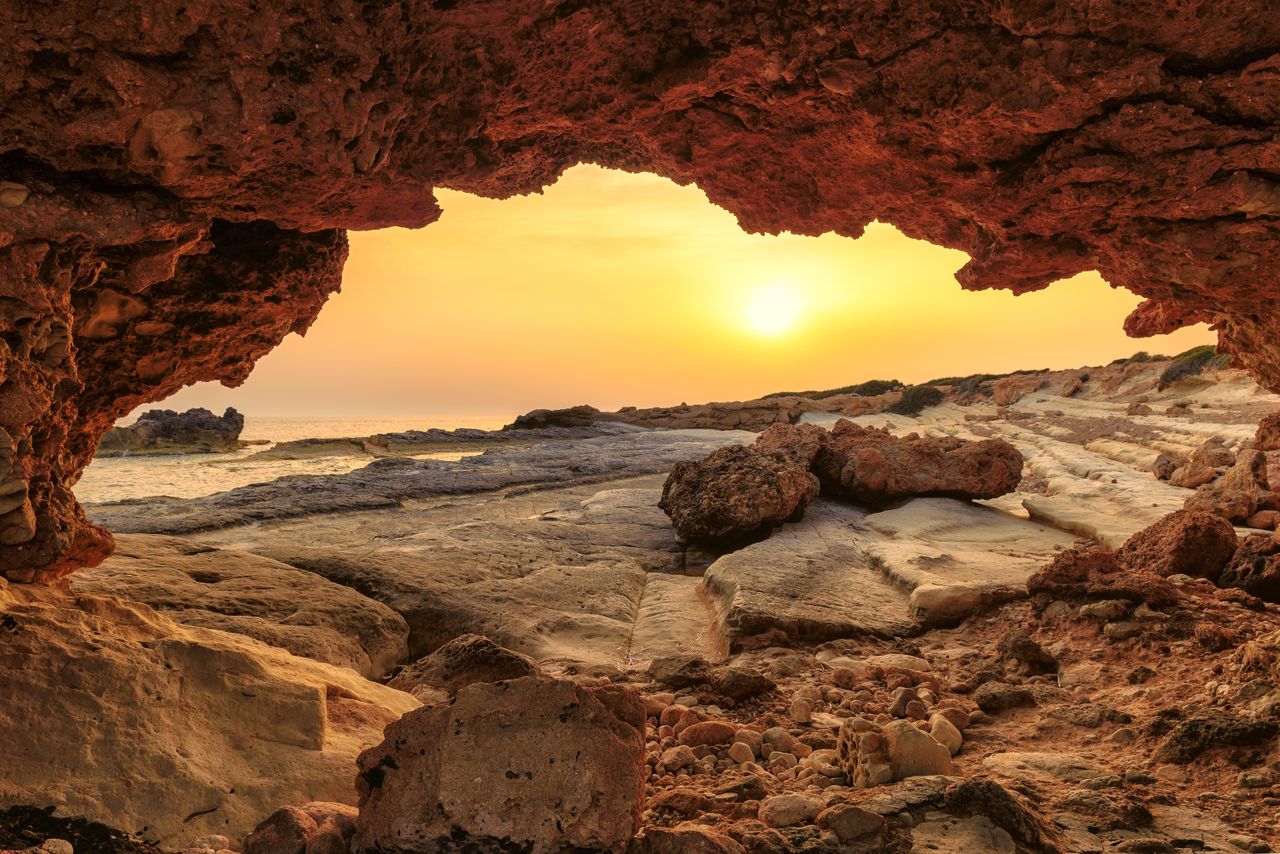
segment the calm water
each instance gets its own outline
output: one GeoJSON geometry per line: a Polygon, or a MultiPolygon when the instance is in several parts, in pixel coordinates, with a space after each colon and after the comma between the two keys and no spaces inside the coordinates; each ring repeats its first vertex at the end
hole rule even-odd
{"type": "MultiPolygon", "coordinates": [[[[271,446],[255,445],[234,453],[97,459],[88,467],[74,492],[84,502],[100,502],[159,495],[196,497],[294,474],[341,474],[366,465],[372,458],[357,455],[298,460],[251,460],[250,456],[271,446]]],[[[416,429],[468,427],[493,430],[512,420],[508,417],[305,418],[247,417],[241,439],[279,442],[310,438],[354,437],[416,429]]],[[[423,458],[457,460],[466,453],[436,453],[423,458]]]]}

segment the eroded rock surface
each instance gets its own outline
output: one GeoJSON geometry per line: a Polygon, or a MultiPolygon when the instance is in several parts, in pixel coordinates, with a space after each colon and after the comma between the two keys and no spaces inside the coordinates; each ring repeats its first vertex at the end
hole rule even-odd
{"type": "Polygon", "coordinates": [[[684,540],[715,546],[733,546],[767,537],[771,530],[785,522],[798,520],[819,491],[818,479],[804,466],[782,454],[762,451],[754,447],[732,446],[717,450],[703,460],[678,463],[664,485],[660,507],[670,516],[677,532],[684,540]]]}
{"type": "Polygon", "coordinates": [[[100,567],[74,575],[71,588],[77,592],[119,596],[144,603],[180,623],[242,634],[310,659],[350,668],[368,678],[380,678],[407,656],[408,625],[398,613],[352,589],[264,557],[237,551],[210,548],[174,538],[146,535],[121,535],[117,552],[100,567]]]}
{"type": "Polygon", "coordinates": [[[431,851],[511,848],[544,854],[567,850],[622,850],[638,829],[644,782],[644,708],[637,694],[615,685],[592,690],[566,680],[531,675],[511,682],[463,687],[452,703],[426,707],[406,715],[387,729],[385,742],[360,756],[360,806],[355,843],[357,850],[431,851]]]}
{"type": "Polygon", "coordinates": [[[826,491],[857,501],[877,505],[907,497],[940,496],[958,498],[994,498],[1014,490],[1021,479],[1023,457],[1016,448],[1000,439],[969,442],[956,438],[934,439],[913,434],[898,438],[885,430],[861,426],[851,421],[841,421],[836,424],[814,460],[814,467],[826,491]]]}
{"type": "Polygon", "coordinates": [[[436,185],[495,197],[538,190],[574,163],[588,161],[696,183],[751,230],[856,236],[875,218],[971,256],[958,275],[963,287],[1031,291],[1087,269],[1146,298],[1125,323],[1131,335],[1162,333],[1199,320],[1216,323],[1222,345],[1269,386],[1280,384],[1280,340],[1267,284],[1279,274],[1274,138],[1280,98],[1275,80],[1280,23],[1266,2],[1089,6],[927,3],[911,6],[769,3],[748,13],[728,3],[628,2],[598,8],[520,0],[481,13],[468,4],[410,2],[301,18],[274,6],[251,16],[234,0],[140,6],[114,1],[19,7],[3,23],[1,111],[0,268],[3,290],[0,424],[17,452],[1,480],[23,483],[24,505],[1,526],[0,568],[9,578],[49,581],[106,555],[111,541],[85,521],[69,492],[100,434],[131,408],[197,380],[242,381],[252,363],[290,331],[304,331],[339,282],[347,228],[423,225],[437,218],[436,185]]]}
{"type": "Polygon", "coordinates": [[[175,848],[210,832],[240,838],[279,805],[303,798],[353,803],[356,797],[352,773],[358,752],[380,741],[383,727],[419,704],[411,696],[365,680],[349,669],[315,662],[240,635],[175,623],[146,606],[113,598],[0,583],[0,656],[7,676],[0,683],[0,750],[5,771],[0,777],[0,807],[16,804],[53,805],[62,815],[83,816],[175,848]]]}

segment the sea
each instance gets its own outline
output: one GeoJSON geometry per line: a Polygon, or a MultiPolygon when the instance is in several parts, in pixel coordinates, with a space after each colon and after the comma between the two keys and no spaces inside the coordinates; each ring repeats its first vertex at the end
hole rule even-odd
{"type": "MultiPolygon", "coordinates": [[[[307,474],[313,475],[342,474],[367,465],[373,458],[359,454],[298,460],[258,460],[252,456],[280,442],[312,438],[359,437],[410,430],[473,428],[495,430],[512,420],[511,416],[359,418],[329,417],[247,417],[240,439],[248,441],[263,440],[268,444],[256,444],[232,453],[128,457],[95,459],[85,471],[74,492],[82,502],[106,502],[154,496],[199,497],[288,475],[307,474]]],[[[446,452],[420,455],[424,459],[458,460],[470,453],[446,452]]]]}

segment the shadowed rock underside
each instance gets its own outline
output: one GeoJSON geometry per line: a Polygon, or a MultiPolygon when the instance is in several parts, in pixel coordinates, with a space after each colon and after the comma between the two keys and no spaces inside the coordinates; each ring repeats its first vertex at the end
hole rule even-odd
{"type": "Polygon", "coordinates": [[[110,552],[110,537],[87,522],[70,492],[99,437],[122,413],[198,380],[242,381],[257,360],[291,331],[304,331],[341,280],[346,229],[427,225],[440,213],[431,191],[439,186],[497,197],[536,191],[578,161],[652,172],[698,186],[751,230],[858,235],[873,218],[972,256],[957,275],[963,287],[1029,291],[1090,268],[1147,299],[1125,323],[1131,335],[1156,334],[1201,320],[1216,324],[1223,347],[1271,388],[1280,388],[1280,327],[1270,286],[1280,272],[1280,142],[1280,19],[1266,3],[950,2],[679,2],[675,0],[331,3],[319,10],[221,0],[72,2],[53,5],[19,2],[0,25],[0,296],[0,574],[50,583],[110,552]]]}

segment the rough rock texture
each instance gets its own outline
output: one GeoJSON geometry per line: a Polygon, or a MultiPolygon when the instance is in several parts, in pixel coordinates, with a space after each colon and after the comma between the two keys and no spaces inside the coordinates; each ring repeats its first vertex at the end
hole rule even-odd
{"type": "Polygon", "coordinates": [[[664,486],[660,507],[670,516],[678,534],[684,540],[713,546],[736,545],[764,538],[774,528],[788,521],[796,521],[819,492],[819,480],[803,465],[784,453],[759,450],[753,447],[731,446],[716,451],[702,460],[676,463],[664,486]]]}
{"type": "Polygon", "coordinates": [[[416,694],[420,688],[436,689],[452,694],[472,683],[510,680],[537,674],[539,670],[537,664],[527,656],[504,648],[480,635],[466,634],[449,641],[431,654],[399,670],[388,683],[390,687],[416,694]]]}
{"type": "Polygon", "coordinates": [[[242,854],[346,854],[355,829],[356,809],[351,805],[328,802],[313,802],[297,807],[283,807],[262,821],[243,841],[242,854]]]}
{"type": "Polygon", "coordinates": [[[1265,453],[1254,450],[1247,450],[1238,455],[1234,463],[1221,478],[1199,487],[1194,495],[1187,499],[1184,506],[1188,510],[1215,513],[1235,523],[1244,523],[1259,509],[1260,503],[1270,500],[1273,494],[1267,477],[1267,459],[1265,453]]]}
{"type": "Polygon", "coordinates": [[[532,675],[512,682],[471,685],[459,691],[453,703],[427,707],[408,714],[387,728],[385,741],[359,757],[360,812],[357,822],[355,849],[419,852],[518,850],[541,854],[572,850],[622,850],[638,829],[644,782],[645,711],[638,695],[622,687],[586,688],[570,681],[532,675]]]}
{"type": "Polygon", "coordinates": [[[70,585],[75,592],[120,596],[149,606],[180,623],[242,634],[310,659],[350,668],[370,679],[381,677],[406,657],[408,629],[405,619],[385,605],[324,578],[260,556],[229,549],[216,549],[168,537],[131,534],[119,536],[119,550],[100,567],[75,574],[70,585]]]}
{"type": "Polygon", "coordinates": [[[1262,451],[1273,451],[1280,450],[1280,413],[1273,413],[1260,420],[1255,436],[1255,449],[1262,451]]]}
{"type": "Polygon", "coordinates": [[[1267,3],[984,4],[770,3],[748,10],[734,4],[639,0],[603,6],[521,0],[496,7],[408,0],[303,16],[278,5],[253,10],[237,0],[81,3],[16,7],[0,26],[7,50],[0,59],[0,167],[0,428],[20,506],[0,518],[0,569],[10,578],[48,581],[106,555],[111,541],[85,521],[69,492],[100,435],[124,412],[196,380],[242,381],[250,365],[289,332],[304,330],[339,282],[347,228],[422,225],[436,218],[435,185],[500,197],[537,190],[577,161],[648,170],[698,185],[752,230],[858,235],[873,218],[972,256],[958,275],[963,287],[1030,291],[1089,268],[1147,298],[1125,322],[1134,336],[1163,332],[1197,321],[1215,321],[1223,347],[1272,387],[1280,384],[1280,339],[1268,285],[1280,272],[1276,237],[1279,20],[1267,3]]]}
{"type": "Polygon", "coordinates": [[[883,429],[862,426],[842,419],[833,427],[812,464],[826,492],[875,505],[906,497],[937,496],[960,498],[994,498],[1014,490],[1022,478],[1023,457],[1016,448],[1004,440],[996,439],[968,442],[952,437],[937,439],[923,437],[913,433],[899,438],[883,429]]]}
{"type": "Polygon", "coordinates": [[[6,674],[0,685],[0,807],[16,804],[56,805],[62,815],[81,816],[131,831],[172,848],[211,832],[239,838],[282,803],[304,799],[354,802],[353,769],[358,753],[381,739],[383,727],[419,704],[411,696],[365,680],[349,670],[304,659],[240,635],[181,625],[139,603],[0,582],[0,658],[6,674]]]}
{"type": "Polygon", "coordinates": [[[882,785],[915,776],[951,773],[951,751],[908,720],[896,720],[879,727],[862,717],[853,717],[841,725],[837,741],[836,761],[854,787],[864,788],[882,785]]]}
{"type": "Polygon", "coordinates": [[[1252,595],[1269,602],[1280,604],[1280,544],[1274,535],[1254,534],[1245,539],[1217,580],[1218,584],[1223,587],[1241,588],[1252,595]]]}
{"type": "Polygon", "coordinates": [[[1203,511],[1179,511],[1165,517],[1155,524],[1136,533],[1117,551],[1116,558],[1123,567],[1164,576],[1179,574],[1216,580],[1236,550],[1238,541],[1234,528],[1223,516],[1203,511]]]}
{"type": "Polygon", "coordinates": [[[237,450],[240,446],[239,437],[244,425],[244,416],[233,408],[228,408],[221,417],[206,409],[197,408],[181,413],[170,410],[151,410],[140,416],[132,426],[112,428],[105,433],[99,443],[96,456],[111,456],[186,453],[213,453],[237,450]]]}

